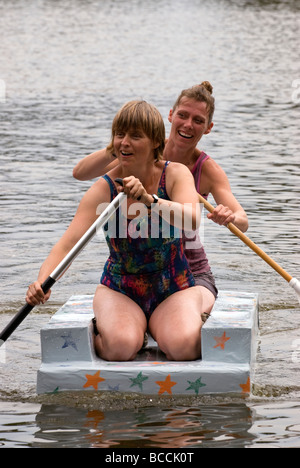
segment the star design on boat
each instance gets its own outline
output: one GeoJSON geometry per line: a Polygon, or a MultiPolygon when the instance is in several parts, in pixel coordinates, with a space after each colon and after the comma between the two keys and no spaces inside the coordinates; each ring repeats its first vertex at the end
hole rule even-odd
{"type": "Polygon", "coordinates": [[[221,337],[214,337],[215,340],[217,344],[213,347],[215,348],[219,347],[223,350],[224,350],[226,342],[232,338],[226,336],[226,332],[224,332],[221,337]]]}
{"type": "Polygon", "coordinates": [[[132,383],[130,387],[130,388],[136,386],[134,385],[139,386],[140,390],[143,391],[143,382],[147,380],[150,377],[143,376],[141,371],[135,378],[131,378],[129,379],[133,382],[132,383]]]}
{"type": "Polygon", "coordinates": [[[109,390],[117,392],[121,391],[120,390],[120,384],[118,384],[115,386],[108,385],[109,390]]]}
{"type": "Polygon", "coordinates": [[[49,392],[46,393],[53,394],[57,394],[59,391],[59,386],[57,386],[53,391],[49,392]]]}
{"type": "Polygon", "coordinates": [[[244,384],[240,384],[241,390],[242,388],[242,393],[246,394],[250,393],[251,387],[250,381],[250,377],[248,377],[247,382],[244,384]]]}
{"type": "Polygon", "coordinates": [[[200,377],[194,382],[188,381],[189,385],[189,387],[185,390],[194,390],[197,395],[199,394],[199,389],[206,386],[207,385],[201,382],[202,377],[200,377]]]}
{"type": "Polygon", "coordinates": [[[62,349],[67,348],[70,346],[74,348],[77,352],[78,350],[77,345],[75,341],[72,336],[72,334],[73,333],[69,332],[61,336],[61,338],[65,341],[62,347],[62,349]]]}
{"type": "Polygon", "coordinates": [[[160,387],[159,391],[158,392],[159,395],[164,394],[162,393],[166,392],[172,395],[172,387],[178,384],[176,383],[178,382],[173,382],[172,383],[170,373],[165,379],[164,381],[156,381],[155,383],[159,385],[160,387]]]}
{"type": "Polygon", "coordinates": [[[85,376],[87,380],[87,381],[83,386],[83,388],[87,388],[92,386],[95,390],[98,390],[98,384],[106,380],[104,378],[100,377],[100,370],[93,375],[87,374],[85,376]]]}

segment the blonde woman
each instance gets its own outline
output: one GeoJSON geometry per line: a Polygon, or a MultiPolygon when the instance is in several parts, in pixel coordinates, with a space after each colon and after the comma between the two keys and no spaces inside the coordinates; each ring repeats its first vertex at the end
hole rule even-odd
{"type": "Polygon", "coordinates": [[[95,220],[98,207],[110,202],[121,189],[127,194],[127,204],[125,212],[118,208],[115,217],[114,229],[106,229],[106,238],[110,253],[94,297],[95,329],[95,348],[101,358],[112,361],[125,361],[134,359],[143,344],[145,331],[149,330],[163,352],[172,360],[191,360],[201,357],[201,309],[202,293],[195,281],[184,253],[182,236],[178,235],[187,223],[194,230],[199,224],[199,203],[191,172],[184,165],[162,160],[165,143],[165,133],[163,120],[156,108],[144,101],[133,101],[123,106],[114,119],[112,127],[112,139],[108,149],[116,155],[119,164],[94,183],[83,197],[72,223],[53,249],[41,268],[37,281],[29,286],[26,299],[29,304],[36,305],[48,299],[50,294],[44,295],[40,285],[95,220]],[[117,178],[123,178],[123,188],[118,188],[117,178]],[[167,237],[164,230],[166,221],[170,228],[167,237]],[[154,226],[156,235],[151,235],[154,226]]]}
{"type": "MultiPolygon", "coordinates": [[[[246,213],[233,194],[227,176],[221,167],[210,157],[204,152],[199,150],[197,146],[203,135],[207,135],[212,131],[215,106],[215,100],[212,94],[213,89],[210,83],[206,81],[199,85],[183,90],[177,99],[169,114],[169,120],[172,124],[169,137],[164,148],[163,159],[184,164],[192,173],[197,191],[206,198],[211,194],[215,199],[217,206],[212,214],[208,214],[208,218],[221,225],[225,225],[231,222],[244,232],[248,229],[248,221],[246,213]]],[[[217,294],[217,290],[207,257],[198,235],[196,235],[191,249],[191,239],[184,239],[185,253],[194,276],[195,282],[201,289],[202,294],[199,306],[203,319],[208,316],[214,304],[217,294]]],[[[102,175],[113,167],[119,164],[111,148],[107,148],[95,152],[81,160],[73,170],[74,177],[80,180],[88,180],[102,175]]]]}

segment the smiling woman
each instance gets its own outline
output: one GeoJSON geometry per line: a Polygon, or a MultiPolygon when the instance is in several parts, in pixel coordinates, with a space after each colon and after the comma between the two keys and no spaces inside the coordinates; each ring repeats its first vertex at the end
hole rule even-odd
{"type": "Polygon", "coordinates": [[[153,237],[152,222],[147,224],[147,233],[142,236],[131,235],[130,228],[132,221],[129,215],[129,209],[139,201],[149,209],[149,217],[154,210],[162,221],[165,213],[173,212],[173,217],[168,217],[173,225],[177,219],[189,219],[196,228],[199,209],[196,192],[190,171],[182,165],[162,161],[162,153],[165,145],[164,122],[156,109],[143,101],[132,101],[124,106],[115,117],[112,127],[112,140],[107,149],[116,155],[119,164],[110,171],[102,178],[109,186],[112,200],[117,194],[117,188],[114,182],[119,177],[123,178],[124,191],[128,197],[128,211],[124,214],[117,212],[117,226],[125,224],[129,234],[126,239],[118,235],[111,237],[107,232],[106,239],[110,248],[110,256],[105,266],[100,285],[97,289],[94,300],[94,308],[97,326],[96,349],[102,358],[116,361],[133,359],[143,344],[144,334],[148,328],[169,359],[195,359],[200,356],[200,347],[201,311],[199,298],[201,294],[195,285],[192,274],[183,251],[182,236],[176,236],[173,232],[165,237],[161,220],[159,223],[158,236],[153,237]],[[186,303],[190,304],[189,313],[186,315],[186,303]],[[183,324],[179,327],[172,327],[174,322],[183,324]],[[188,340],[191,346],[184,345],[183,341],[188,340]],[[169,315],[168,310],[172,310],[172,319],[169,315]],[[185,328],[186,333],[177,334],[185,328]],[[107,306],[113,303],[114,307],[107,306]]]}
{"type": "MultiPolygon", "coordinates": [[[[211,193],[218,205],[207,217],[220,225],[232,223],[244,232],[248,229],[248,219],[246,213],[233,194],[227,176],[222,168],[210,157],[204,151],[200,151],[197,147],[203,136],[209,134],[213,127],[213,117],[215,106],[215,100],[212,94],[213,89],[210,83],[206,81],[198,85],[182,90],[168,116],[171,126],[170,134],[164,145],[163,160],[179,163],[189,169],[193,176],[196,189],[205,199],[211,193]]],[[[118,119],[119,123],[115,141],[117,146],[123,142],[118,159],[112,143],[106,148],[95,152],[82,159],[75,167],[73,173],[74,177],[83,180],[100,176],[118,166],[121,160],[124,168],[126,161],[128,171],[133,157],[133,147],[137,142],[137,129],[141,130],[141,109],[132,116],[126,109],[126,115],[133,128],[125,138],[128,128],[128,121],[118,119]],[[131,149],[128,141],[131,140],[131,149]]],[[[183,241],[184,251],[193,274],[196,284],[201,290],[198,305],[203,320],[207,319],[211,311],[218,293],[212,272],[198,232],[194,232],[192,236],[183,234],[183,241]]],[[[142,129],[155,144],[157,140],[153,133],[153,129],[148,128],[149,122],[142,129]]],[[[161,169],[157,160],[155,167],[158,174],[161,169]]],[[[153,199],[149,197],[146,203],[152,203],[153,199]]],[[[167,170],[171,171],[176,166],[172,165],[167,170]]],[[[150,193],[156,187],[151,187],[150,193]]],[[[158,151],[153,144],[154,151],[158,151]]],[[[135,190],[139,189],[135,185],[135,190]]]]}
{"type": "Polygon", "coordinates": [[[189,140],[194,144],[193,150],[204,134],[209,134],[214,126],[212,121],[215,108],[215,98],[212,96],[213,88],[209,82],[205,81],[200,85],[193,86],[193,87],[182,91],[169,114],[169,121],[174,124],[170,134],[174,137],[178,134],[182,138],[189,140]]]}
{"type": "Polygon", "coordinates": [[[33,306],[48,299],[50,294],[43,294],[41,285],[61,260],[73,247],[81,235],[95,221],[98,206],[111,201],[117,197],[119,191],[123,190],[129,199],[125,212],[116,211],[117,225],[125,224],[127,236],[120,236],[118,232],[112,235],[106,230],[106,239],[111,253],[106,262],[101,280],[94,297],[95,329],[95,349],[104,360],[125,361],[134,359],[142,346],[147,328],[169,359],[180,360],[196,359],[200,356],[201,344],[200,333],[202,324],[201,315],[202,291],[196,284],[184,253],[182,236],[176,236],[171,229],[169,236],[165,236],[162,226],[164,208],[169,208],[175,214],[170,220],[181,218],[196,226],[199,219],[199,203],[191,172],[183,165],[161,160],[165,142],[164,122],[156,108],[144,101],[131,101],[122,107],[113,121],[110,149],[117,157],[119,164],[96,182],[86,193],[80,203],[76,214],[68,229],[55,246],[41,268],[37,281],[28,287],[27,302],[33,306]],[[137,200],[146,207],[148,212],[156,211],[159,224],[159,235],[153,238],[150,231],[146,237],[132,236],[129,229],[131,221],[127,212],[137,200]],[[123,188],[118,187],[115,183],[119,177],[123,179],[123,188]]]}
{"type": "Polygon", "coordinates": [[[195,163],[195,147],[203,136],[209,134],[213,128],[213,124],[210,120],[206,103],[201,101],[200,102],[196,101],[192,98],[187,97],[183,95],[177,106],[170,110],[169,116],[169,120],[172,124],[169,138],[169,142],[176,146],[177,157],[179,156],[180,150],[183,152],[186,160],[186,164],[191,170],[195,163]],[[191,160],[187,160],[189,156],[191,160]]]}
{"type": "Polygon", "coordinates": [[[126,134],[130,131],[130,137],[134,140],[139,140],[143,135],[147,135],[149,139],[153,142],[154,148],[154,159],[157,160],[163,159],[163,152],[165,145],[165,130],[162,118],[160,114],[156,108],[150,104],[146,106],[142,104],[146,101],[136,101],[136,105],[134,106],[130,103],[125,104],[116,115],[113,121],[112,128],[112,139],[110,144],[108,145],[107,150],[113,152],[114,144],[114,140],[118,139],[122,140],[126,134]]]}

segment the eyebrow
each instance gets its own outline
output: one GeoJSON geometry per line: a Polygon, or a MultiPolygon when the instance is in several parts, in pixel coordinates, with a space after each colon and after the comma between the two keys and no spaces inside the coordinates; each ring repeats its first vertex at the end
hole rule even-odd
{"type": "MultiPolygon", "coordinates": [[[[205,122],[206,118],[201,115],[197,114],[199,115],[195,115],[194,114],[193,119],[197,119],[203,121],[201,122],[205,122]]],[[[181,113],[189,115],[191,114],[191,112],[187,110],[183,109],[178,109],[177,113],[181,113]]]]}

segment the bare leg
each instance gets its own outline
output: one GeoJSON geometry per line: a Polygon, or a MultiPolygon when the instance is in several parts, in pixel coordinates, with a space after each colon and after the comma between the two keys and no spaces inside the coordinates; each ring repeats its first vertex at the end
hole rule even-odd
{"type": "Polygon", "coordinates": [[[215,301],[214,295],[206,288],[201,286],[195,286],[175,293],[169,297],[158,306],[151,316],[149,323],[149,329],[153,337],[157,342],[160,348],[166,355],[168,359],[178,361],[193,360],[201,358],[201,328],[203,324],[201,317],[201,313],[210,313],[215,301]]]}
{"type": "Polygon", "coordinates": [[[110,289],[103,285],[99,285],[96,291],[93,304],[96,321],[96,325],[99,333],[95,338],[95,346],[97,354],[102,358],[109,361],[128,361],[134,359],[137,353],[141,348],[143,344],[144,336],[147,326],[147,320],[141,308],[132,300],[128,296],[110,289]]]}

